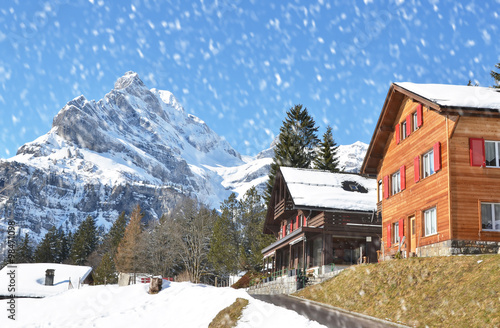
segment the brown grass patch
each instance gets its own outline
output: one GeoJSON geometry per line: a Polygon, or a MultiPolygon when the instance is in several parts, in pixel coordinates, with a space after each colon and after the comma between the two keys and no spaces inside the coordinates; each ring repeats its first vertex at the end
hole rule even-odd
{"type": "Polygon", "coordinates": [[[246,299],[241,298],[237,298],[235,302],[229,306],[219,312],[215,318],[212,321],[209,326],[209,328],[231,328],[237,325],[238,321],[241,317],[243,309],[248,305],[249,301],[246,299]]]}

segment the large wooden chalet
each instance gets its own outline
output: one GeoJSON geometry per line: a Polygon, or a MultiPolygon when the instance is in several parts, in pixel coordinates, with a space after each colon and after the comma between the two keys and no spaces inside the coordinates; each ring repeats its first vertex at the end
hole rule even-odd
{"type": "Polygon", "coordinates": [[[500,243],[500,90],[492,88],[431,84],[395,83],[390,87],[360,172],[377,177],[378,193],[378,212],[382,215],[383,233],[383,249],[385,254],[394,254],[401,246],[404,255],[432,256],[471,253],[498,253],[500,243]]]}
{"type": "Polygon", "coordinates": [[[271,271],[287,272],[296,269],[321,269],[324,265],[339,264],[354,264],[364,256],[370,261],[377,261],[377,251],[380,246],[381,220],[376,215],[376,180],[355,174],[343,173],[333,173],[325,171],[281,167],[277,172],[264,227],[264,233],[275,235],[277,241],[262,250],[266,268],[271,271]]]}

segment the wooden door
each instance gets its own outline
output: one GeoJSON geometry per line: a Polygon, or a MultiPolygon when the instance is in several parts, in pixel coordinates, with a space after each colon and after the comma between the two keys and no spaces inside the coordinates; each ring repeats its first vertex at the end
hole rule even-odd
{"type": "Polygon", "coordinates": [[[415,217],[413,216],[411,217],[410,218],[410,240],[411,238],[410,245],[410,252],[415,253],[416,251],[416,224],[415,217]]]}

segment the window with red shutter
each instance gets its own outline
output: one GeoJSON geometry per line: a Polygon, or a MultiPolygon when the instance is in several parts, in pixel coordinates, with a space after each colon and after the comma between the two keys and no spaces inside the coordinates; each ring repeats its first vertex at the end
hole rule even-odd
{"type": "Polygon", "coordinates": [[[433,147],[434,157],[434,171],[436,172],[442,168],[441,165],[442,164],[441,159],[441,146],[440,142],[436,142],[433,147]]]}
{"type": "Polygon", "coordinates": [[[411,114],[409,114],[406,118],[406,135],[409,136],[411,132],[411,114]]]}
{"type": "Polygon", "coordinates": [[[299,227],[299,215],[297,215],[296,218],[295,225],[295,229],[298,229],[299,227]]]}
{"type": "Polygon", "coordinates": [[[422,104],[418,104],[416,109],[417,113],[417,127],[419,127],[420,128],[423,124],[423,113],[422,104]]]}
{"type": "Polygon", "coordinates": [[[396,126],[395,136],[396,138],[396,143],[399,144],[400,142],[400,126],[398,123],[396,126]]]}
{"type": "Polygon", "coordinates": [[[473,166],[485,166],[485,144],[484,139],[480,138],[470,138],[469,140],[470,160],[470,165],[473,166]]]}
{"type": "Polygon", "coordinates": [[[391,224],[388,224],[387,227],[387,235],[386,233],[387,241],[387,247],[391,247],[391,224]]]}
{"type": "Polygon", "coordinates": [[[405,171],[405,167],[404,165],[400,167],[400,184],[401,190],[405,190],[406,188],[406,178],[405,171]]]}
{"type": "Polygon", "coordinates": [[[416,156],[414,159],[414,182],[418,182],[420,178],[420,169],[419,156],[416,156]]]}
{"type": "Polygon", "coordinates": [[[304,214],[303,219],[303,226],[306,227],[307,227],[307,218],[304,214]]]}
{"type": "Polygon", "coordinates": [[[384,194],[384,198],[387,199],[389,196],[389,176],[384,176],[383,181],[384,194]]]}

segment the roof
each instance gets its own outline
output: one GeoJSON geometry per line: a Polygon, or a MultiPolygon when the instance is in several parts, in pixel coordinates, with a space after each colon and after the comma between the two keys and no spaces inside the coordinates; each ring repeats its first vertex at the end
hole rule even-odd
{"type": "MultiPolygon", "coordinates": [[[[84,281],[92,269],[92,267],[61,264],[45,263],[25,263],[21,264],[14,264],[11,266],[16,266],[16,272],[14,276],[16,286],[15,297],[44,297],[60,293],[70,289],[70,279],[73,288],[78,288],[78,284],[84,281]],[[47,269],[54,269],[54,275],[53,286],[45,286],[45,273],[47,269]]],[[[0,295],[4,296],[12,294],[8,289],[10,279],[9,272],[13,269],[10,265],[4,267],[0,272],[0,295]]]]}
{"type": "Polygon", "coordinates": [[[334,173],[327,171],[316,170],[285,167],[280,167],[281,172],[294,203],[295,208],[305,208],[309,209],[314,208],[356,211],[372,211],[376,209],[376,180],[351,173],[334,173]]]}
{"type": "Polygon", "coordinates": [[[489,110],[500,111],[500,89],[484,87],[475,87],[460,85],[430,84],[419,84],[407,82],[399,82],[394,84],[414,94],[422,97],[432,102],[437,105],[442,109],[463,108],[461,109],[489,110]]]}
{"type": "Polygon", "coordinates": [[[376,174],[378,166],[383,157],[386,144],[394,131],[395,122],[401,107],[402,102],[408,97],[439,113],[446,114],[459,115],[500,116],[500,90],[493,88],[458,85],[432,84],[419,84],[407,82],[398,82],[392,84],[390,87],[364,160],[361,169],[361,174],[376,174]]]}

